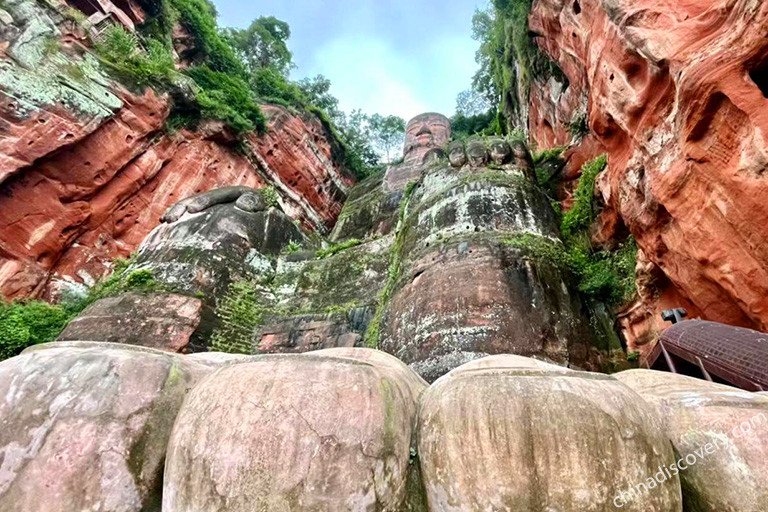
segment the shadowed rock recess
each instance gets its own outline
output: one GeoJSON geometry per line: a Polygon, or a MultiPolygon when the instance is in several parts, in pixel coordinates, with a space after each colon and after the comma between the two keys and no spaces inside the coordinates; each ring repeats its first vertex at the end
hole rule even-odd
{"type": "MultiPolygon", "coordinates": [[[[0,337],[28,334],[27,350],[0,363],[0,512],[765,512],[768,508],[768,396],[679,375],[632,368],[618,325],[631,334],[629,348],[642,348],[655,307],[680,298],[699,311],[755,326],[766,326],[765,227],[765,193],[765,106],[742,84],[747,79],[768,97],[768,77],[753,34],[765,35],[766,5],[756,0],[684,2],[679,6],[609,0],[492,2],[531,23],[522,33],[507,20],[495,36],[518,45],[521,36],[534,38],[564,67],[572,85],[526,77],[530,104],[512,105],[506,90],[501,113],[530,114],[531,137],[543,146],[563,142],[564,112],[583,115],[593,131],[567,149],[567,164],[531,151],[516,135],[454,139],[451,120],[438,113],[423,113],[406,124],[403,158],[356,184],[342,137],[308,105],[259,105],[251,88],[244,93],[265,125],[236,130],[227,116],[180,121],[178,114],[230,100],[223,89],[202,90],[203,103],[187,94],[193,72],[246,81],[209,68],[208,43],[221,36],[206,0],[113,0],[52,2],[2,0],[0,13],[0,298],[73,298],[54,307],[32,302],[0,305],[0,337]],[[152,53],[151,43],[166,44],[170,60],[164,88],[126,89],[91,52],[85,30],[99,32],[107,17],[131,30],[167,31],[131,57],[152,53]],[[635,287],[634,277],[599,271],[608,246],[630,230],[638,238],[638,299],[615,317],[613,295],[589,291],[635,287]],[[17,314],[60,314],[62,323],[48,329],[55,342],[36,344],[17,314]],[[553,198],[575,188],[578,198],[558,197],[563,205],[585,203],[593,215],[579,233],[571,233],[553,198]],[[590,188],[573,186],[584,160],[607,151],[608,171],[593,165],[590,188]],[[721,75],[722,62],[701,56],[712,44],[735,62],[721,75]],[[685,52],[664,35],[676,31],[695,43],[685,52]],[[72,19],[72,6],[89,10],[87,29],[72,19]],[[733,215],[739,197],[750,209],[733,215]],[[701,96],[690,83],[710,83],[701,96]]],[[[22,349],[2,338],[0,348],[22,349]]]]}

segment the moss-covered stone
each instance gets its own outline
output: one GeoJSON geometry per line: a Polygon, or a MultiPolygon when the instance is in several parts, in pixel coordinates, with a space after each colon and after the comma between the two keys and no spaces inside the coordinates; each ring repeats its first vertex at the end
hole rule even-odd
{"type": "Polygon", "coordinates": [[[395,228],[397,209],[404,192],[400,191],[390,193],[385,192],[382,186],[383,174],[371,176],[352,189],[330,237],[332,241],[337,242],[352,239],[363,239],[388,234],[395,228]]]}

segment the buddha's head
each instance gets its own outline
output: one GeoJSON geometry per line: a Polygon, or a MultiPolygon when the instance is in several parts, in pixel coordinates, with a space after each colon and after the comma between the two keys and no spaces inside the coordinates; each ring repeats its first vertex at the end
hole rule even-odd
{"type": "Polygon", "coordinates": [[[447,143],[450,138],[451,132],[450,120],[446,117],[440,114],[432,113],[425,113],[417,116],[410,120],[406,127],[406,134],[404,152],[404,156],[405,160],[413,160],[422,161],[426,153],[433,149],[442,148],[447,143]]]}

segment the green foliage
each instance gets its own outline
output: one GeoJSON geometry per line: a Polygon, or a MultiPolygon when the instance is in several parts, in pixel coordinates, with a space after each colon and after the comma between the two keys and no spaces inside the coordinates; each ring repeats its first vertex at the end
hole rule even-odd
{"type": "Polygon", "coordinates": [[[145,51],[140,47],[138,37],[134,34],[129,32],[119,25],[112,25],[104,31],[100,40],[96,43],[95,48],[102,61],[107,63],[122,78],[127,79],[140,86],[160,85],[164,87],[168,86],[172,76],[175,72],[173,58],[170,48],[153,39],[147,41],[145,51]]]}
{"type": "Polygon", "coordinates": [[[490,110],[484,113],[468,116],[458,112],[451,120],[452,137],[457,140],[465,139],[474,135],[500,135],[502,131],[498,121],[498,117],[495,110],[490,110]]]}
{"type": "Polygon", "coordinates": [[[573,138],[580,138],[589,133],[589,129],[587,117],[586,113],[581,112],[575,115],[569,124],[569,132],[573,138]]]}
{"type": "Polygon", "coordinates": [[[553,203],[553,208],[558,214],[560,211],[560,205],[554,199],[557,193],[557,188],[559,181],[559,171],[565,163],[561,157],[566,148],[561,146],[536,152],[532,156],[537,182],[541,188],[550,198],[553,203]]]}
{"type": "Polygon", "coordinates": [[[534,164],[537,165],[543,163],[544,161],[556,158],[561,158],[566,149],[565,145],[543,150],[534,153],[532,157],[534,164]]]}
{"type": "Polygon", "coordinates": [[[570,266],[574,273],[579,279],[578,288],[582,293],[591,298],[616,306],[620,306],[632,298],[636,291],[635,280],[635,271],[637,247],[632,237],[628,240],[615,251],[596,251],[592,248],[587,235],[583,234],[578,237],[572,237],[568,243],[568,255],[570,266]]]}
{"type": "Polygon", "coordinates": [[[587,237],[572,238],[565,243],[530,234],[524,234],[505,241],[508,245],[525,250],[537,259],[554,264],[574,280],[578,289],[586,298],[607,303],[616,306],[626,303],[635,293],[635,261],[637,249],[634,241],[631,237],[616,251],[593,251],[587,237]]]}
{"type": "MultiPolygon", "coordinates": [[[[201,118],[221,120],[238,133],[253,131],[263,132],[266,128],[266,122],[250,88],[244,68],[224,39],[218,35],[213,8],[206,0],[168,0],[162,3],[166,7],[153,6],[165,18],[173,18],[180,12],[181,20],[196,39],[200,55],[195,59],[204,62],[183,72],[196,83],[192,104],[181,102],[176,105],[168,128],[175,130],[183,126],[195,125],[201,118]]],[[[104,33],[95,48],[98,55],[116,74],[140,87],[150,86],[161,89],[173,90],[178,72],[175,68],[170,42],[168,22],[161,22],[156,17],[146,31],[152,34],[142,39],[118,25],[109,27],[104,33]]]]}
{"type": "MultiPolygon", "coordinates": [[[[82,26],[87,22],[87,16],[81,11],[72,7],[66,6],[61,10],[61,14],[66,18],[75,22],[77,25],[82,26]]],[[[2,2],[0,2],[0,7],[2,6],[2,2]]]]}
{"type": "Polygon", "coordinates": [[[352,169],[358,179],[363,179],[383,170],[379,162],[379,158],[371,142],[372,136],[369,124],[369,116],[359,110],[354,110],[348,115],[343,114],[336,122],[339,129],[339,137],[346,150],[345,158],[347,166],[352,169]]]}
{"type": "Polygon", "coordinates": [[[135,290],[145,290],[147,291],[155,288],[156,283],[150,269],[140,269],[127,274],[124,281],[126,289],[135,290]]]}
{"type": "Polygon", "coordinates": [[[531,84],[534,78],[543,79],[554,76],[561,82],[567,82],[566,78],[555,64],[535,44],[528,28],[528,18],[533,0],[493,0],[493,7],[488,10],[477,10],[473,18],[473,37],[481,43],[476,53],[476,60],[481,67],[473,79],[473,88],[486,96],[492,105],[498,105],[500,111],[506,118],[506,129],[512,129],[522,122],[523,105],[527,104],[531,84]]]}
{"type": "Polygon", "coordinates": [[[334,159],[341,162],[360,180],[380,169],[379,158],[372,146],[370,134],[361,128],[359,115],[346,116],[338,108],[338,101],[330,93],[330,82],[321,76],[296,84],[287,79],[288,72],[293,66],[291,53],[286,45],[291,31],[287,23],[272,17],[257,18],[247,29],[218,29],[214,5],[207,0],[143,0],[142,5],[148,15],[148,21],[140,26],[137,34],[129,33],[121,27],[110,27],[95,48],[102,61],[120,78],[137,87],[150,87],[170,92],[175,102],[166,127],[171,133],[185,127],[195,128],[203,118],[221,120],[239,134],[252,131],[264,132],[267,124],[258,102],[273,103],[316,114],[328,130],[329,136],[336,139],[332,146],[334,159]],[[183,59],[194,64],[187,69],[175,70],[172,48],[172,29],[177,22],[181,23],[195,39],[193,47],[184,51],[183,59]]]}
{"type": "Polygon", "coordinates": [[[205,65],[191,67],[187,72],[201,88],[197,95],[197,102],[200,108],[202,117],[222,120],[239,133],[254,131],[264,132],[266,128],[266,121],[246,81],[238,76],[215,70],[205,65]]]}
{"type": "Polygon", "coordinates": [[[94,286],[85,297],[66,303],[56,305],[37,300],[29,300],[7,303],[0,301],[0,360],[17,355],[25,348],[36,344],[54,341],[70,320],[95,301],[99,299],[129,291],[145,293],[161,289],[149,270],[143,269],[126,272],[131,260],[116,260],[115,269],[111,276],[94,286]]]}
{"type": "Polygon", "coordinates": [[[211,70],[245,78],[246,74],[244,67],[227,40],[220,34],[216,20],[217,14],[214,5],[207,0],[166,0],[173,9],[178,12],[181,23],[188,29],[195,39],[196,47],[201,54],[197,60],[203,60],[211,70]]]}
{"type": "Polygon", "coordinates": [[[71,314],[62,307],[35,300],[8,303],[0,302],[0,360],[13,357],[29,346],[54,340],[62,330],[71,318],[71,314]]]}
{"type": "Polygon", "coordinates": [[[272,68],[258,68],[251,73],[251,86],[256,95],[265,101],[273,103],[281,104],[288,107],[305,108],[308,106],[308,102],[301,90],[297,85],[289,81],[278,71],[272,68]]]}
{"type": "Polygon", "coordinates": [[[402,118],[392,115],[385,116],[378,114],[372,114],[368,119],[372,141],[379,151],[380,154],[384,155],[385,161],[389,164],[393,159],[392,151],[401,149],[404,143],[405,131],[405,122],[402,118]]]}
{"type": "Polygon", "coordinates": [[[604,170],[607,164],[607,159],[606,155],[602,155],[583,165],[581,172],[581,176],[574,195],[574,202],[572,208],[564,214],[561,227],[561,231],[566,238],[574,235],[579,231],[586,230],[594,220],[596,214],[593,202],[595,183],[598,174],[604,170]]]}
{"type": "Polygon", "coordinates": [[[339,101],[330,93],[331,81],[321,74],[311,78],[306,78],[298,82],[297,85],[310,104],[324,111],[332,122],[337,123],[343,115],[339,107],[339,101]]]}
{"type": "Polygon", "coordinates": [[[279,197],[278,192],[274,186],[270,185],[263,188],[259,190],[260,193],[265,202],[268,207],[276,208],[280,208],[279,197]]]}
{"type": "Polygon", "coordinates": [[[363,241],[358,239],[350,239],[330,246],[326,248],[318,250],[316,253],[316,257],[319,259],[323,259],[327,257],[332,256],[342,251],[359,245],[363,243],[363,241]]]}
{"type": "Polygon", "coordinates": [[[283,253],[288,254],[292,254],[297,252],[301,250],[301,245],[297,243],[292,241],[284,248],[283,253]]]}
{"type": "Polygon", "coordinates": [[[236,281],[231,284],[227,292],[218,303],[216,309],[216,315],[220,323],[212,335],[210,345],[213,351],[236,353],[252,353],[252,339],[256,328],[261,324],[264,313],[264,309],[260,300],[256,284],[250,281],[236,281]]]}
{"type": "Polygon", "coordinates": [[[639,361],[640,357],[640,352],[636,351],[632,351],[628,353],[627,354],[627,358],[626,358],[628,362],[635,362],[639,361]]]}
{"type": "Polygon", "coordinates": [[[287,46],[287,41],[291,34],[289,25],[285,22],[271,16],[256,18],[247,29],[226,29],[221,32],[235,50],[243,63],[252,72],[258,69],[271,68],[286,77],[293,66],[292,55],[287,46]]]}
{"type": "Polygon", "coordinates": [[[377,308],[364,336],[364,345],[370,348],[378,348],[380,340],[380,330],[385,307],[391,299],[401,275],[405,240],[409,232],[409,225],[406,220],[410,200],[417,187],[417,182],[408,182],[399,206],[395,240],[390,251],[390,259],[388,269],[387,282],[379,295],[377,308]]]}
{"type": "Polygon", "coordinates": [[[44,56],[49,56],[56,53],[60,50],[60,42],[57,36],[52,35],[46,37],[44,42],[42,51],[44,56]]]}

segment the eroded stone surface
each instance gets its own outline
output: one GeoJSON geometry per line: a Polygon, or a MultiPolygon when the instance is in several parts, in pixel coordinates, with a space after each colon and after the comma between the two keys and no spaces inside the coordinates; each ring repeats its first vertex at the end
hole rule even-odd
{"type": "Polygon", "coordinates": [[[658,314],[663,308],[683,306],[701,318],[766,331],[768,325],[768,225],[760,220],[768,218],[766,167],[768,163],[768,84],[765,63],[768,6],[765,2],[722,0],[671,3],[648,0],[577,1],[541,0],[534,3],[529,22],[537,42],[559,65],[568,78],[569,87],[557,89],[554,83],[532,85],[531,134],[540,146],[549,147],[569,141],[568,125],[579,113],[585,115],[593,135],[586,138],[586,153],[608,152],[608,167],[597,187],[607,206],[602,215],[600,239],[617,237],[628,227],[646,258],[657,267],[662,278],[624,320],[630,349],[647,350],[647,344],[663,326],[658,314]]]}
{"type": "Polygon", "coordinates": [[[156,279],[186,293],[193,294],[201,292],[209,302],[224,295],[232,282],[269,274],[274,270],[270,257],[274,257],[291,242],[300,243],[305,240],[303,233],[286,215],[274,208],[267,211],[246,211],[237,206],[237,202],[243,194],[259,194],[258,190],[250,192],[243,189],[234,194],[216,199],[202,200],[198,203],[186,199],[169,211],[181,206],[187,211],[175,221],[161,224],[151,232],[138,248],[136,261],[129,270],[148,269],[156,279]]]}
{"type": "Polygon", "coordinates": [[[226,508],[228,512],[260,510],[278,511],[301,510],[372,510],[393,511],[408,510],[406,503],[411,442],[418,395],[425,385],[403,365],[385,355],[368,354],[366,349],[347,349],[343,351],[320,351],[309,354],[257,356],[248,361],[219,369],[192,391],[174,427],[166,465],[162,510],[169,512],[226,508]]]}
{"type": "Polygon", "coordinates": [[[203,302],[199,299],[183,295],[164,293],[126,293],[118,296],[101,299],[88,307],[68,324],[58,339],[64,341],[101,341],[142,346],[175,352],[186,352],[190,350],[190,339],[200,323],[203,302]]]}
{"type": "MultiPolygon", "coordinates": [[[[615,379],[605,375],[577,372],[538,361],[509,355],[489,357],[457,368],[434,383],[423,396],[419,418],[419,455],[430,511],[460,511],[511,510],[617,511],[614,499],[618,493],[653,475],[660,465],[673,463],[674,456],[654,410],[635,393],[615,379]]],[[[669,512],[682,510],[679,481],[675,476],[638,501],[625,504],[620,510],[669,512]]]]}
{"type": "Polygon", "coordinates": [[[687,509],[703,512],[737,511],[742,512],[756,512],[768,509],[768,397],[686,376],[649,370],[631,370],[615,374],[616,378],[640,394],[657,409],[659,415],[663,418],[666,434],[671,440],[677,456],[688,467],[680,474],[687,509]]]}
{"type": "Polygon", "coordinates": [[[0,445],[0,509],[7,512],[96,510],[115,512],[159,510],[163,468],[167,443],[176,414],[187,392],[210,369],[181,356],[143,348],[103,343],[55,343],[36,347],[0,365],[0,445]]]}
{"type": "Polygon", "coordinates": [[[591,366],[589,344],[591,337],[578,294],[569,289],[565,277],[555,262],[547,261],[534,251],[521,248],[511,243],[527,236],[558,244],[559,230],[549,200],[531,179],[532,170],[527,150],[497,138],[487,142],[477,138],[466,145],[467,162],[460,167],[449,166],[452,151],[456,163],[457,145],[450,145],[448,162],[440,160],[424,167],[419,182],[401,207],[402,221],[398,229],[399,273],[391,277],[393,293],[383,312],[379,342],[381,348],[404,360],[430,381],[467,361],[490,354],[507,353],[542,356],[566,365],[591,366]],[[500,146],[495,151],[497,163],[488,163],[489,147],[500,146]]]}
{"type": "Polygon", "coordinates": [[[237,148],[236,139],[220,122],[205,123],[196,130],[169,134],[163,129],[170,111],[168,97],[148,89],[144,94],[133,94],[108,79],[95,58],[83,54],[82,44],[73,41],[52,20],[62,18],[43,2],[12,0],[5,7],[15,24],[1,28],[8,45],[0,66],[0,242],[0,292],[7,299],[30,297],[58,298],[60,290],[72,283],[89,286],[108,272],[112,259],[128,256],[157,223],[164,211],[178,200],[214,188],[237,185],[260,188],[270,184],[275,186],[284,211],[307,227],[326,232],[332,225],[354,180],[343,167],[340,149],[325,125],[313,115],[292,113],[280,106],[265,105],[263,109],[268,121],[268,133],[248,135],[246,156],[237,148]]]}
{"type": "Polygon", "coordinates": [[[582,317],[578,298],[570,294],[558,269],[549,262],[543,261],[493,240],[473,239],[446,243],[417,260],[409,271],[414,278],[399,290],[388,307],[384,322],[381,344],[382,348],[407,362],[423,376],[431,381],[469,360],[490,354],[511,353],[529,356],[540,355],[562,364],[585,364],[587,357],[589,333],[582,317]]]}

